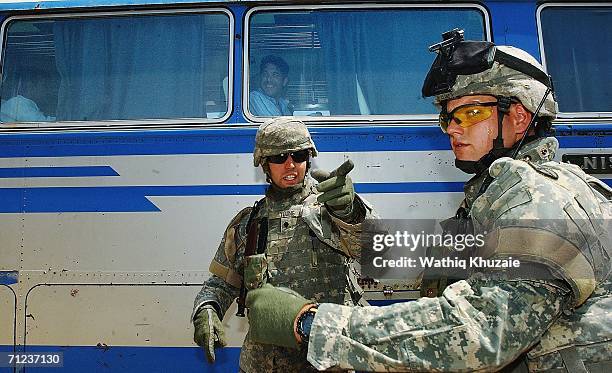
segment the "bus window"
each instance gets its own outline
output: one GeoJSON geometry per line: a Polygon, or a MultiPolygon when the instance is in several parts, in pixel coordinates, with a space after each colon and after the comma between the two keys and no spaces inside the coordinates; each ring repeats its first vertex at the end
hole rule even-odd
{"type": "Polygon", "coordinates": [[[486,36],[484,13],[479,8],[443,7],[425,7],[367,8],[356,10],[326,7],[301,11],[294,9],[286,11],[271,7],[254,9],[248,19],[248,85],[245,89],[245,103],[252,118],[281,115],[328,116],[332,117],[361,115],[404,116],[436,113],[431,99],[424,99],[421,95],[422,82],[434,57],[426,48],[440,40],[441,33],[456,27],[465,29],[465,38],[483,40],[486,36]],[[275,81],[272,74],[279,75],[275,81]]]}
{"type": "MultiPolygon", "coordinates": [[[[200,121],[218,121],[228,113],[228,95],[224,90],[229,73],[230,37],[230,18],[223,12],[162,14],[152,13],[107,16],[85,15],[47,18],[35,17],[13,18],[4,24],[5,46],[3,52],[0,118],[3,123],[91,121],[196,118],[200,121]]],[[[111,126],[122,122],[111,122],[111,126]]]]}
{"type": "Polygon", "coordinates": [[[573,112],[612,112],[612,92],[609,88],[612,84],[612,51],[610,47],[612,43],[612,6],[573,6],[565,5],[563,6],[544,6],[540,8],[539,15],[543,60],[548,72],[552,76],[560,111],[568,113],[573,112]]]}

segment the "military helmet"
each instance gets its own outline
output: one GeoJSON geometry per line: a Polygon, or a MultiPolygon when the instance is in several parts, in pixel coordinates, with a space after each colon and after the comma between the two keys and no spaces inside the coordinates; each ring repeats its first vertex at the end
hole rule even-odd
{"type": "MultiPolygon", "coordinates": [[[[471,74],[464,75],[458,74],[454,83],[447,92],[435,95],[435,104],[440,107],[445,101],[463,96],[480,94],[507,97],[516,97],[530,112],[535,113],[548,87],[538,79],[507,65],[517,64],[527,66],[522,70],[533,72],[538,75],[546,74],[542,66],[535,58],[525,51],[511,46],[493,46],[494,60],[492,66],[487,70],[471,74]],[[499,55],[504,55],[500,59],[499,55]]],[[[558,106],[553,95],[549,93],[538,115],[540,117],[547,117],[554,119],[558,111],[558,106]]]]}
{"type": "Polygon", "coordinates": [[[264,163],[265,157],[307,149],[311,149],[313,158],[318,154],[314,143],[306,126],[303,122],[292,117],[278,117],[267,121],[260,126],[257,132],[255,140],[255,146],[253,155],[254,165],[256,167],[264,163]]]}

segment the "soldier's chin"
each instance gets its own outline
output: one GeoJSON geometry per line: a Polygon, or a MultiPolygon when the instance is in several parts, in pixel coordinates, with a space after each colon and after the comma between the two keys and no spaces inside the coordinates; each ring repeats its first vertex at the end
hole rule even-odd
{"type": "Polygon", "coordinates": [[[297,185],[299,184],[298,178],[291,180],[282,180],[282,187],[285,188],[297,185]]]}
{"type": "Polygon", "coordinates": [[[456,159],[462,161],[477,161],[481,158],[476,156],[466,149],[456,149],[453,151],[456,159]]]}
{"type": "Polygon", "coordinates": [[[474,162],[480,160],[478,159],[473,159],[473,157],[456,157],[456,159],[461,161],[465,161],[469,162],[470,161],[474,162]]]}

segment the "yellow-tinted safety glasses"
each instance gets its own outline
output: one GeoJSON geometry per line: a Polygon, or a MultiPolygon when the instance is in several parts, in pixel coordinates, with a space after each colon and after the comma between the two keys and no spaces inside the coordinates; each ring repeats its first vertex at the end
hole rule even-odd
{"type": "Polygon", "coordinates": [[[462,105],[455,108],[449,113],[441,112],[439,116],[439,124],[443,132],[447,134],[447,129],[451,121],[454,119],[457,124],[463,128],[466,128],[485,120],[491,117],[493,113],[493,107],[497,106],[498,102],[487,102],[483,103],[477,103],[462,105]]]}

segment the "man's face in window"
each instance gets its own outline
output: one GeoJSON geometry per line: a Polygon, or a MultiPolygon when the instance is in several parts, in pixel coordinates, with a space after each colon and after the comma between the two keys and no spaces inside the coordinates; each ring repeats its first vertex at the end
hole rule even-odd
{"type": "Polygon", "coordinates": [[[284,76],[278,67],[273,64],[269,63],[264,66],[261,72],[260,77],[260,85],[263,92],[268,96],[272,97],[276,99],[280,98],[283,94],[284,89],[288,81],[288,77],[284,76]]]}

